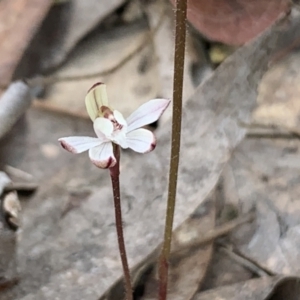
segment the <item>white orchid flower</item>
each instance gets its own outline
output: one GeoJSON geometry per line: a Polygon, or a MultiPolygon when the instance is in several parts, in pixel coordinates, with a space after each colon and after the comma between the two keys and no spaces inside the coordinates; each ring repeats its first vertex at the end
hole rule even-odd
{"type": "Polygon", "coordinates": [[[117,162],[113,152],[113,143],[119,145],[125,149],[130,148],[139,153],[146,153],[155,149],[156,141],[154,134],[150,131],[141,127],[157,121],[168,106],[171,101],[164,99],[154,99],[147,102],[142,105],[127,118],[126,120],[120,112],[109,107],[105,84],[101,83],[97,83],[89,90],[85,99],[86,108],[90,117],[93,122],[95,132],[98,137],[87,137],[81,136],[60,138],[59,141],[64,149],[72,153],[80,153],[89,150],[89,156],[92,162],[99,168],[112,168],[117,162]]]}

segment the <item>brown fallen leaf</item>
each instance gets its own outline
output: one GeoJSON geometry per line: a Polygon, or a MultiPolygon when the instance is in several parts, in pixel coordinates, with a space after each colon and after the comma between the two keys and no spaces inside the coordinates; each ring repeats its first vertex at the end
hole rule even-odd
{"type": "Polygon", "coordinates": [[[252,279],[254,277],[253,272],[246,268],[244,265],[228,256],[227,254],[222,251],[217,243],[214,248],[214,251],[211,262],[204,281],[202,283],[198,293],[206,292],[206,291],[233,284],[252,279]]]}
{"type": "Polygon", "coordinates": [[[274,287],[269,294],[264,300],[279,300],[284,299],[291,300],[295,300],[299,299],[300,290],[299,277],[284,277],[276,283],[274,287]]]}
{"type": "MultiPolygon", "coordinates": [[[[87,155],[72,156],[63,152],[55,161],[41,155],[39,145],[47,142],[54,142],[58,137],[73,134],[92,133],[91,123],[76,119],[58,117],[44,112],[32,110],[29,114],[27,130],[21,127],[24,131],[19,140],[14,135],[18,147],[8,149],[8,143],[2,145],[10,154],[1,158],[8,164],[14,164],[44,181],[38,193],[27,206],[24,212],[23,228],[19,248],[20,269],[22,276],[19,286],[9,292],[12,299],[33,300],[55,299],[92,300],[99,298],[121,277],[122,271],[117,248],[109,176],[91,165],[87,155]],[[66,184],[75,177],[84,180],[93,187],[91,195],[84,204],[69,212],[64,218],[60,218],[62,212],[68,199],[66,184]]],[[[181,158],[175,219],[175,228],[182,224],[209,195],[215,188],[225,164],[230,158],[233,149],[239,144],[246,134],[246,129],[239,126],[241,121],[248,122],[256,100],[256,88],[277,46],[276,41],[282,36],[288,34],[288,28],[283,28],[280,23],[251,43],[238,50],[230,57],[198,88],[193,96],[188,99],[184,108],[181,158]]],[[[167,155],[170,146],[170,119],[157,133],[158,145],[155,151],[145,156],[134,155],[129,152],[122,152],[121,174],[125,236],[130,266],[134,267],[155,249],[161,243],[164,224],[168,161],[167,155]]]]}
{"type": "MultiPolygon", "coordinates": [[[[290,0],[254,0],[250,1],[246,0],[212,0],[208,1],[204,0],[188,0],[188,10],[187,15],[189,20],[195,28],[205,35],[209,39],[232,45],[242,45],[255,37],[275,22],[281,15],[286,13],[289,9],[290,4],[290,0]]],[[[174,4],[176,0],[170,0],[174,4]]]]}
{"type": "Polygon", "coordinates": [[[11,182],[11,180],[5,172],[0,171],[0,194],[1,196],[7,185],[8,186],[11,182]]]}
{"type": "MultiPolygon", "coordinates": [[[[190,299],[198,289],[205,275],[211,259],[213,248],[213,239],[211,242],[204,246],[200,247],[193,251],[186,251],[184,255],[178,256],[171,255],[169,273],[168,296],[171,299],[190,299]]],[[[208,231],[212,230],[215,224],[215,194],[206,199],[205,203],[198,207],[193,215],[177,228],[174,232],[172,243],[172,253],[177,250],[206,234],[208,231]]],[[[144,295],[140,298],[144,300],[157,299],[158,289],[157,266],[153,269],[152,276],[146,281],[144,295]]]]}
{"type": "MultiPolygon", "coordinates": [[[[254,217],[253,213],[233,220],[207,231],[199,236],[195,236],[189,241],[183,244],[177,244],[178,247],[172,249],[171,258],[171,262],[175,262],[179,261],[184,265],[189,262],[189,255],[201,253],[205,250],[210,250],[204,247],[212,244],[214,240],[225,235],[238,228],[243,224],[253,221],[254,217]]],[[[133,284],[136,296],[140,298],[143,294],[147,297],[154,294],[157,290],[156,281],[154,271],[155,264],[157,263],[161,248],[161,244],[155,250],[146,257],[131,271],[133,284]],[[155,288],[145,295],[145,284],[147,284],[147,289],[152,289],[153,284],[155,288]]],[[[101,300],[115,300],[120,298],[124,293],[123,279],[119,279],[101,298],[101,300]]],[[[182,282],[186,281],[186,277],[190,279],[194,277],[194,281],[189,290],[184,292],[189,293],[197,286],[201,286],[203,277],[201,276],[195,279],[195,274],[205,275],[206,268],[198,269],[194,267],[192,274],[186,276],[185,272],[180,273],[180,278],[176,279],[182,282]]],[[[184,222],[174,233],[174,235],[181,235],[182,230],[181,229],[185,227],[193,232],[196,228],[200,227],[199,220],[194,224],[190,222],[194,215],[197,215],[197,212],[202,211],[204,206],[200,205],[191,217],[184,222]]],[[[214,193],[208,199],[207,204],[215,198],[214,193]]],[[[211,260],[206,260],[205,267],[206,267],[211,260]]],[[[177,284],[173,282],[173,287],[177,288],[177,284]]],[[[173,273],[176,273],[176,268],[173,268],[173,273]]],[[[202,263],[202,258],[200,260],[202,263]]],[[[197,261],[196,264],[200,262],[197,261]]]]}
{"type": "Polygon", "coordinates": [[[300,180],[298,172],[298,161],[300,145],[298,140],[252,139],[243,142],[237,150],[230,165],[231,165],[234,176],[236,191],[240,202],[239,205],[243,211],[250,210],[252,206],[256,206],[258,217],[256,222],[250,227],[244,228],[240,235],[234,236],[234,240],[240,251],[260,264],[275,273],[284,274],[288,275],[297,273],[300,269],[297,263],[299,257],[298,250],[300,243],[300,226],[299,222],[300,214],[300,206],[297,200],[300,194],[299,185],[300,180]]]}
{"type": "Polygon", "coordinates": [[[258,99],[259,105],[255,111],[253,118],[254,123],[272,126],[277,126],[291,131],[292,132],[300,132],[299,127],[300,129],[300,88],[298,83],[300,79],[300,71],[299,73],[300,64],[299,59],[300,55],[296,52],[277,63],[265,75],[260,86],[260,91],[258,99]]]}
{"type": "Polygon", "coordinates": [[[139,21],[134,23],[113,28],[104,32],[100,32],[79,45],[70,57],[67,63],[50,77],[62,78],[62,81],[58,81],[49,88],[46,98],[41,101],[37,106],[56,111],[66,112],[70,114],[79,115],[88,118],[83,100],[89,87],[93,85],[95,81],[106,82],[108,89],[109,98],[113,106],[118,108],[123,114],[128,116],[131,112],[143,103],[152,98],[156,98],[158,91],[158,82],[154,51],[153,46],[149,40],[149,32],[144,21],[139,21]],[[63,80],[69,78],[72,80],[63,80]]]}
{"type": "Polygon", "coordinates": [[[17,266],[17,238],[16,227],[12,227],[11,225],[18,225],[13,222],[18,222],[20,204],[15,193],[16,192],[2,193],[3,188],[8,185],[10,181],[5,173],[1,172],[0,175],[1,194],[0,195],[0,291],[5,288],[13,284],[18,275],[17,266]]]}
{"type": "MultiPolygon", "coordinates": [[[[145,27],[143,22],[135,22],[139,27],[132,24],[108,30],[107,33],[97,35],[77,48],[66,65],[45,79],[49,84],[54,83],[47,96],[47,100],[42,102],[35,102],[35,106],[49,110],[72,114],[81,117],[87,117],[82,100],[86,92],[86,86],[92,85],[96,77],[105,82],[110,88],[110,98],[123,112],[128,113],[143,102],[152,97],[158,97],[170,98],[172,94],[173,76],[172,66],[174,58],[174,40],[172,28],[174,17],[170,8],[164,1],[159,1],[153,5],[149,4],[144,7],[150,24],[150,31],[145,27]],[[123,98],[130,99],[125,101],[114,95],[114,91],[121,91],[123,98]],[[125,72],[132,75],[127,79],[125,72]],[[134,81],[140,84],[132,86],[134,81]],[[123,48],[122,54],[117,50],[123,48]],[[136,80],[132,76],[136,73],[136,80]],[[123,82],[125,77],[128,83],[123,82]],[[133,105],[128,106],[129,102],[133,105]],[[81,94],[78,93],[81,88],[81,94]],[[76,85],[76,89],[72,87],[76,85]]],[[[190,71],[191,65],[195,60],[196,52],[190,42],[186,52],[184,100],[187,100],[194,90],[190,71]]],[[[162,117],[166,120],[171,116],[169,111],[162,117]]]]}
{"type": "Polygon", "coordinates": [[[53,6],[34,39],[26,54],[18,71],[18,76],[26,77],[51,71],[60,65],[65,61],[69,54],[78,43],[82,39],[103,21],[107,17],[124,3],[124,0],[90,0],[86,1],[78,0],[69,0],[53,6]]]}
{"type": "Polygon", "coordinates": [[[11,84],[8,88],[2,95],[0,98],[0,140],[11,130],[13,126],[19,119],[29,107],[31,105],[32,97],[30,93],[30,88],[25,82],[18,81],[11,84]]]}
{"type": "Polygon", "coordinates": [[[299,277],[265,277],[263,278],[255,279],[232,285],[216,288],[216,289],[201,293],[199,293],[191,300],[214,300],[218,299],[223,300],[283,300],[281,299],[290,300],[298,300],[300,291],[299,277]]]}
{"type": "Polygon", "coordinates": [[[298,186],[299,176],[297,171],[299,151],[299,141],[298,128],[299,110],[297,98],[298,83],[295,79],[299,78],[299,69],[297,65],[299,58],[299,53],[294,53],[272,67],[266,74],[260,86],[259,106],[254,113],[254,122],[274,127],[275,131],[269,131],[267,135],[262,132],[252,136],[252,140],[242,143],[235,154],[231,165],[234,176],[236,193],[240,201],[240,205],[244,211],[253,205],[257,206],[260,215],[256,226],[252,227],[246,240],[236,237],[237,242],[243,252],[254,260],[277,273],[294,274],[300,272],[296,262],[299,258],[298,249],[300,244],[299,225],[299,204],[296,200],[299,196],[298,186]],[[282,129],[289,132],[282,133],[282,129]]]}
{"type": "Polygon", "coordinates": [[[52,0],[2,0],[0,3],[0,46],[1,44],[0,53],[0,88],[6,87],[10,82],[17,66],[22,56],[49,9],[52,4],[52,0]]]}

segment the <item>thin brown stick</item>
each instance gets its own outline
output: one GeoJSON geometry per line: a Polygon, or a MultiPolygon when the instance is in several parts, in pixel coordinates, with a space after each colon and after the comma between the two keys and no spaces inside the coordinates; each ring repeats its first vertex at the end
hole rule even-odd
{"type": "Polygon", "coordinates": [[[254,274],[255,274],[260,277],[270,276],[270,274],[269,274],[259,267],[250,261],[237,254],[233,251],[229,249],[226,247],[220,247],[220,250],[228,256],[233,260],[245,268],[249,270],[254,274]]]}
{"type": "Polygon", "coordinates": [[[1,95],[0,102],[0,138],[4,137],[11,129],[13,126],[29,107],[30,107],[32,99],[29,88],[27,84],[21,81],[17,81],[9,85],[8,89],[1,95]]]}
{"type": "Polygon", "coordinates": [[[159,300],[167,300],[168,267],[168,263],[170,256],[172,235],[173,223],[176,199],[179,159],[180,148],[181,130],[182,105],[183,81],[185,52],[186,28],[187,0],[176,0],[176,14],[175,37],[174,71],[173,92],[173,106],[172,129],[172,139],[169,178],[168,197],[166,217],[164,239],[163,246],[159,262],[159,300]]]}
{"type": "Polygon", "coordinates": [[[126,300],[133,300],[133,293],[130,274],[127,257],[123,231],[122,213],[121,204],[120,194],[119,171],[120,148],[117,145],[115,148],[115,155],[117,159],[117,163],[114,167],[110,168],[111,179],[112,183],[113,193],[115,212],[115,218],[117,235],[120,255],[122,263],[123,270],[124,276],[124,281],[126,300]]]}
{"type": "Polygon", "coordinates": [[[38,184],[37,183],[19,182],[21,183],[16,182],[18,183],[12,183],[4,187],[4,191],[6,192],[15,191],[13,190],[20,191],[32,192],[34,191],[38,188],[38,184]]]}
{"type": "Polygon", "coordinates": [[[279,274],[271,270],[264,266],[260,263],[254,259],[248,256],[243,253],[237,248],[232,245],[231,247],[236,254],[251,262],[266,272],[269,276],[274,276],[279,274]]]}
{"type": "Polygon", "coordinates": [[[26,181],[28,182],[33,181],[34,176],[24,171],[14,167],[10,165],[6,165],[4,166],[4,170],[9,176],[10,177],[17,178],[18,180],[24,182],[22,181],[26,181]]]}
{"type": "Polygon", "coordinates": [[[299,139],[300,137],[300,131],[298,128],[294,127],[289,127],[282,124],[270,124],[250,123],[250,124],[242,122],[240,122],[240,126],[247,129],[247,137],[250,138],[267,138],[274,139],[278,138],[285,139],[299,139]]]}

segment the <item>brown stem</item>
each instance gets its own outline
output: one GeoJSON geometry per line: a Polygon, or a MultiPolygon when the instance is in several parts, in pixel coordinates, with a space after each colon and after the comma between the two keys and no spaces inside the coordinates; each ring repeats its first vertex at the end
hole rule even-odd
{"type": "Polygon", "coordinates": [[[173,93],[173,106],[172,129],[172,139],[169,177],[168,196],[165,229],[163,246],[159,262],[159,300],[167,300],[167,295],[168,267],[168,263],[170,256],[172,233],[174,215],[176,199],[179,158],[180,146],[181,128],[182,106],[183,77],[184,65],[185,51],[186,23],[187,0],[176,0],[176,15],[175,38],[174,72],[173,93]]]}
{"type": "Polygon", "coordinates": [[[124,277],[124,281],[126,300],[133,300],[133,293],[132,289],[130,273],[127,257],[124,239],[123,229],[122,216],[121,203],[120,194],[119,171],[120,151],[119,147],[115,145],[114,151],[117,162],[114,167],[110,168],[110,172],[112,184],[114,201],[115,212],[115,216],[116,228],[118,240],[119,250],[122,263],[124,277]]]}

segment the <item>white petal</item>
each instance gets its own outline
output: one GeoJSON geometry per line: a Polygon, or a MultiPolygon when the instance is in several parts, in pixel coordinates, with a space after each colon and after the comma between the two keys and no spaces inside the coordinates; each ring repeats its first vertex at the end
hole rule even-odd
{"type": "Polygon", "coordinates": [[[126,130],[129,132],[133,130],[141,127],[145,125],[150,124],[158,120],[159,118],[168,106],[170,102],[170,100],[162,99],[154,99],[149,101],[142,105],[127,118],[128,129],[126,130]]]}
{"type": "Polygon", "coordinates": [[[73,137],[65,137],[61,138],[58,140],[61,144],[64,149],[72,153],[81,153],[93,147],[98,146],[104,141],[98,138],[87,137],[79,136],[75,136],[73,137]]]}
{"type": "Polygon", "coordinates": [[[96,118],[93,125],[94,125],[94,130],[98,138],[106,139],[111,137],[112,134],[114,129],[113,123],[108,119],[104,118],[96,118]]]}
{"type": "Polygon", "coordinates": [[[111,142],[107,142],[102,144],[101,145],[90,149],[89,152],[89,156],[93,164],[100,168],[106,169],[107,168],[113,167],[116,163],[116,159],[114,156],[113,151],[113,147],[111,142]]]}
{"type": "Polygon", "coordinates": [[[100,110],[101,106],[109,106],[107,94],[106,89],[106,85],[100,82],[93,85],[88,92],[85,98],[85,102],[87,111],[92,121],[94,121],[97,117],[101,117],[103,116],[100,110]]]}
{"type": "Polygon", "coordinates": [[[155,149],[156,144],[156,140],[154,135],[151,131],[141,128],[140,129],[134,130],[127,134],[127,139],[128,147],[137,152],[142,153],[146,153],[151,151],[155,149]]]}
{"type": "Polygon", "coordinates": [[[118,131],[114,133],[112,139],[113,142],[119,145],[124,149],[127,149],[128,147],[127,139],[126,136],[126,132],[122,131],[118,131]]]}

